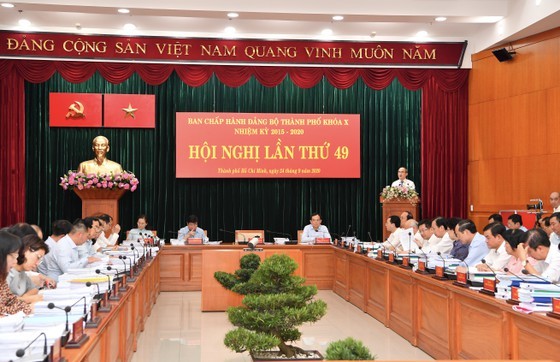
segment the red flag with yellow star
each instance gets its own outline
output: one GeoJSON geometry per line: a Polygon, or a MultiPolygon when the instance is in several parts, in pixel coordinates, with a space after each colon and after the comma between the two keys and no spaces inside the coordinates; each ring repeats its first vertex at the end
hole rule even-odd
{"type": "Polygon", "coordinates": [[[53,93],[49,93],[49,121],[50,127],[101,127],[102,123],[102,95],[91,93],[53,93]]]}
{"type": "Polygon", "coordinates": [[[111,128],[155,128],[155,95],[121,94],[104,94],[104,127],[111,128]]]}

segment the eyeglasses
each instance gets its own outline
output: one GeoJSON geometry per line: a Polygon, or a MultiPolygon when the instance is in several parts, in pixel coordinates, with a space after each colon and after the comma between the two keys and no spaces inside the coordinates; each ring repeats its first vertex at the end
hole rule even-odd
{"type": "Polygon", "coordinates": [[[32,254],[34,254],[37,259],[39,263],[42,263],[44,255],[43,253],[43,255],[39,254],[39,251],[36,251],[30,250],[32,254]]]}

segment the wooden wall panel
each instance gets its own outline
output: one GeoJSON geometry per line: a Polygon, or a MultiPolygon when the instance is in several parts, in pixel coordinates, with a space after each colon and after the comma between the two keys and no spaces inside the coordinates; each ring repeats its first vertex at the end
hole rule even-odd
{"type": "Polygon", "coordinates": [[[366,293],[367,271],[366,258],[350,258],[349,263],[349,300],[352,304],[366,312],[366,293]]]}
{"type": "Polygon", "coordinates": [[[346,300],[350,299],[349,298],[348,282],[349,276],[349,266],[347,254],[346,252],[339,252],[334,254],[335,262],[335,276],[333,288],[334,292],[346,300]]]}
{"type": "Polygon", "coordinates": [[[386,313],[388,302],[388,295],[387,291],[388,287],[388,283],[387,272],[385,268],[379,268],[376,264],[369,262],[367,269],[367,297],[366,312],[387,326],[387,313],[386,313]]]}
{"type": "Polygon", "coordinates": [[[333,250],[315,249],[308,250],[302,249],[303,266],[304,270],[303,272],[306,279],[306,284],[312,284],[317,285],[318,289],[324,289],[333,290],[333,282],[335,270],[334,255],[333,250]]]}
{"type": "Polygon", "coordinates": [[[560,111],[560,33],[558,29],[515,42],[512,46],[518,52],[513,61],[499,63],[488,50],[472,56],[473,66],[469,80],[469,142],[468,189],[469,215],[482,229],[489,214],[504,209],[524,209],[531,198],[541,198],[545,203],[545,208],[549,208],[548,199],[550,192],[560,190],[560,168],[550,165],[560,166],[560,148],[558,137],[560,126],[558,119],[560,111]]]}
{"type": "Polygon", "coordinates": [[[551,358],[551,356],[560,356],[560,345],[558,342],[558,337],[560,334],[560,326],[556,323],[546,323],[551,321],[543,317],[543,322],[549,325],[538,324],[533,320],[529,319],[522,315],[515,315],[511,318],[512,332],[512,354],[511,358],[517,360],[526,359],[551,358]]]}
{"type": "Polygon", "coordinates": [[[414,286],[410,274],[403,274],[396,272],[389,273],[389,293],[388,316],[388,326],[415,346],[415,334],[413,328],[413,310],[415,305],[414,290],[414,286]]]}
{"type": "Polygon", "coordinates": [[[418,281],[417,287],[416,326],[418,347],[425,351],[430,355],[437,359],[451,359],[449,339],[451,322],[450,313],[450,297],[451,293],[446,289],[437,283],[431,283],[422,281],[418,281]]]}

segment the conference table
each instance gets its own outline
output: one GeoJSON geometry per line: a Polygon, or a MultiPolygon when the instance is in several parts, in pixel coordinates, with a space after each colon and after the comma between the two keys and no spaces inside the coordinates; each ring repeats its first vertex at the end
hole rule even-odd
{"type": "MultiPolygon", "coordinates": [[[[158,254],[152,259],[147,262],[133,283],[128,283],[127,291],[121,293],[120,301],[110,301],[111,309],[108,313],[97,312],[102,318],[97,328],[83,330],[89,337],[82,347],[76,349],[62,348],[61,353],[63,358],[70,362],[129,361],[137,348],[137,342],[159,294],[160,281],[159,277],[160,263],[160,258],[158,254]]],[[[55,355],[54,361],[58,360],[55,355]]]]}
{"type": "MultiPolygon", "coordinates": [[[[501,360],[505,359],[560,360],[560,321],[541,314],[523,314],[515,311],[504,301],[464,288],[453,285],[451,281],[436,280],[430,275],[421,275],[394,265],[330,245],[263,245],[261,259],[276,253],[285,253],[295,258],[300,265],[296,273],[306,278],[306,284],[315,284],[320,289],[331,290],[436,359],[476,359],[501,360]]],[[[223,297],[231,292],[217,286],[212,274],[219,270],[231,272],[239,268],[239,258],[246,253],[242,245],[203,245],[165,246],[160,253],[160,291],[202,291],[202,310],[224,310],[229,305],[238,305],[242,299],[238,296],[223,297]]]]}

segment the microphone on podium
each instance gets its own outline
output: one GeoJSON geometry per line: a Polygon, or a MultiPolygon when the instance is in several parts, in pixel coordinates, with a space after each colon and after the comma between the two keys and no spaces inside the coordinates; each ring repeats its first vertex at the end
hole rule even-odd
{"type": "Polygon", "coordinates": [[[493,274],[495,279],[496,278],[497,278],[496,272],[491,268],[489,264],[488,265],[485,259],[483,259],[482,258],[481,263],[487,266],[493,274]]]}
{"type": "Polygon", "coordinates": [[[56,306],[55,304],[51,302],[47,306],[48,309],[55,309],[53,308],[59,309],[64,311],[66,316],[65,327],[65,329],[61,337],[61,346],[65,346],[68,341],[70,332],[69,329],[69,312],[71,311],[71,307],[69,306],[64,307],[64,308],[56,306]]]}
{"type": "Polygon", "coordinates": [[[49,356],[48,351],[47,338],[46,333],[42,332],[34,338],[26,347],[19,349],[16,352],[16,356],[19,358],[24,357],[25,353],[30,346],[42,336],[44,337],[44,342],[42,355],[33,356],[29,356],[31,360],[31,358],[35,361],[43,361],[47,360],[49,356]]]}
{"type": "Polygon", "coordinates": [[[555,286],[560,288],[560,285],[559,285],[556,283],[550,281],[538,275],[530,273],[528,270],[524,269],[523,268],[522,273],[525,275],[532,276],[536,278],[546,282],[547,283],[555,286]]]}
{"type": "Polygon", "coordinates": [[[261,236],[257,235],[251,239],[248,243],[249,248],[252,250],[254,250],[258,244],[261,236]]]}

